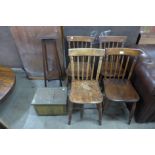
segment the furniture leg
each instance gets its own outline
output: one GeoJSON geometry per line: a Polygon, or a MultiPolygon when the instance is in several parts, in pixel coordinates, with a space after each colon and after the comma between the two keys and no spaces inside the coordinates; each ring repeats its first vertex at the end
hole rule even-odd
{"type": "Polygon", "coordinates": [[[130,125],[132,119],[136,108],[136,103],[133,103],[130,113],[129,118],[128,124],[130,125]]]}
{"type": "Polygon", "coordinates": [[[82,103],[80,113],[80,118],[83,119],[84,109],[84,105],[82,103]]]}
{"type": "Polygon", "coordinates": [[[102,103],[100,103],[99,105],[98,103],[99,111],[99,125],[102,125],[102,103]]]}
{"type": "Polygon", "coordinates": [[[47,86],[47,81],[45,77],[44,79],[44,84],[46,88],[47,86]]]}
{"type": "Polygon", "coordinates": [[[68,125],[72,124],[71,123],[72,115],[73,103],[69,101],[68,106],[69,110],[68,108],[68,125]]]}
{"type": "MultiPolygon", "coordinates": [[[[105,101],[103,101],[102,104],[102,115],[104,111],[108,106],[110,104],[105,101]]],[[[108,100],[106,98],[103,100],[108,100]]]]}
{"type": "Polygon", "coordinates": [[[60,80],[60,85],[62,88],[62,80],[60,78],[59,82],[60,80]]]}

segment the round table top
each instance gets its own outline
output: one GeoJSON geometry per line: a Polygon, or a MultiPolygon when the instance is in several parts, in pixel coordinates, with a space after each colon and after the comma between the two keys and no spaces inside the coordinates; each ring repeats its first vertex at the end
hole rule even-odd
{"type": "Polygon", "coordinates": [[[14,71],[13,73],[12,69],[4,67],[0,65],[0,102],[10,93],[14,86],[16,81],[16,77],[14,71]]]}

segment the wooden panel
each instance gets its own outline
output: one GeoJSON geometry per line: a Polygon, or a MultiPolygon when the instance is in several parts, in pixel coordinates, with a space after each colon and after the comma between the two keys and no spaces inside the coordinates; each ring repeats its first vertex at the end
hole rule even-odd
{"type": "Polygon", "coordinates": [[[15,84],[15,75],[11,69],[3,67],[4,66],[0,66],[0,103],[4,97],[6,97],[7,94],[10,93],[10,92],[14,86],[15,84]]]}
{"type": "MultiPolygon", "coordinates": [[[[40,38],[46,36],[52,36],[57,38],[57,46],[61,64],[63,70],[64,66],[64,58],[63,54],[62,45],[61,31],[60,27],[56,27],[52,26],[48,27],[49,26],[23,26],[21,27],[11,27],[11,32],[13,36],[19,52],[24,67],[28,75],[28,77],[42,77],[43,75],[42,53],[41,41],[40,38]]],[[[48,61],[50,68],[51,71],[57,72],[57,78],[59,77],[58,68],[57,68],[53,54],[55,49],[55,46],[49,43],[47,46],[47,50],[49,51],[48,61]]]]}

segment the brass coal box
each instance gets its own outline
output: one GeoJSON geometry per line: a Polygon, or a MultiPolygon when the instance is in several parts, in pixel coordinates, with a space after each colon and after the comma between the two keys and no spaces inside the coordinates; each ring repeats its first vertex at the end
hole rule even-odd
{"type": "Polygon", "coordinates": [[[39,88],[37,89],[31,104],[33,105],[35,109],[39,116],[40,115],[65,115],[67,110],[66,106],[67,96],[67,88],[65,87],[57,87],[53,88],[39,88]]]}

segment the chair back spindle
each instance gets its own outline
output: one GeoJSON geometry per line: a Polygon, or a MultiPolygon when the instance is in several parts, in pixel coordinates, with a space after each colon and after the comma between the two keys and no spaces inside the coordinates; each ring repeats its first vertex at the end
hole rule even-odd
{"type": "Polygon", "coordinates": [[[71,63],[72,79],[73,80],[98,80],[99,78],[100,73],[102,64],[103,57],[105,56],[105,51],[104,49],[86,48],[76,48],[74,49],[69,49],[69,55],[71,63]],[[75,70],[77,70],[77,77],[75,74],[75,70]],[[86,72],[86,76],[84,76],[84,72],[86,72]],[[79,60],[83,61],[81,62],[81,64],[79,60]],[[80,66],[81,68],[81,73],[80,70],[80,66]],[[84,63],[87,62],[86,64],[84,63]],[[90,75],[92,76],[87,76],[90,75]],[[91,71],[90,69],[91,67],[91,71]],[[75,65],[76,64],[78,65],[75,65]],[[75,68],[76,67],[78,68],[75,68]]]}
{"type": "Polygon", "coordinates": [[[93,43],[95,39],[95,37],[85,36],[67,36],[67,40],[69,49],[72,48],[92,48],[93,43]]]}
{"type": "Polygon", "coordinates": [[[107,48],[106,50],[106,54],[104,66],[105,70],[104,71],[104,77],[105,79],[109,78],[125,79],[130,80],[131,77],[136,63],[136,61],[141,52],[141,51],[137,49],[121,48],[107,48]],[[112,76],[107,76],[107,71],[109,70],[108,66],[109,68],[108,64],[110,64],[110,75],[114,75],[112,76]],[[121,72],[122,73],[122,77],[121,74],[121,72]],[[122,72],[123,71],[123,74],[122,72]]]}
{"type": "Polygon", "coordinates": [[[117,48],[122,47],[123,48],[125,43],[127,39],[127,36],[103,36],[99,37],[100,48],[105,48],[103,49],[108,48],[117,48]]]}

